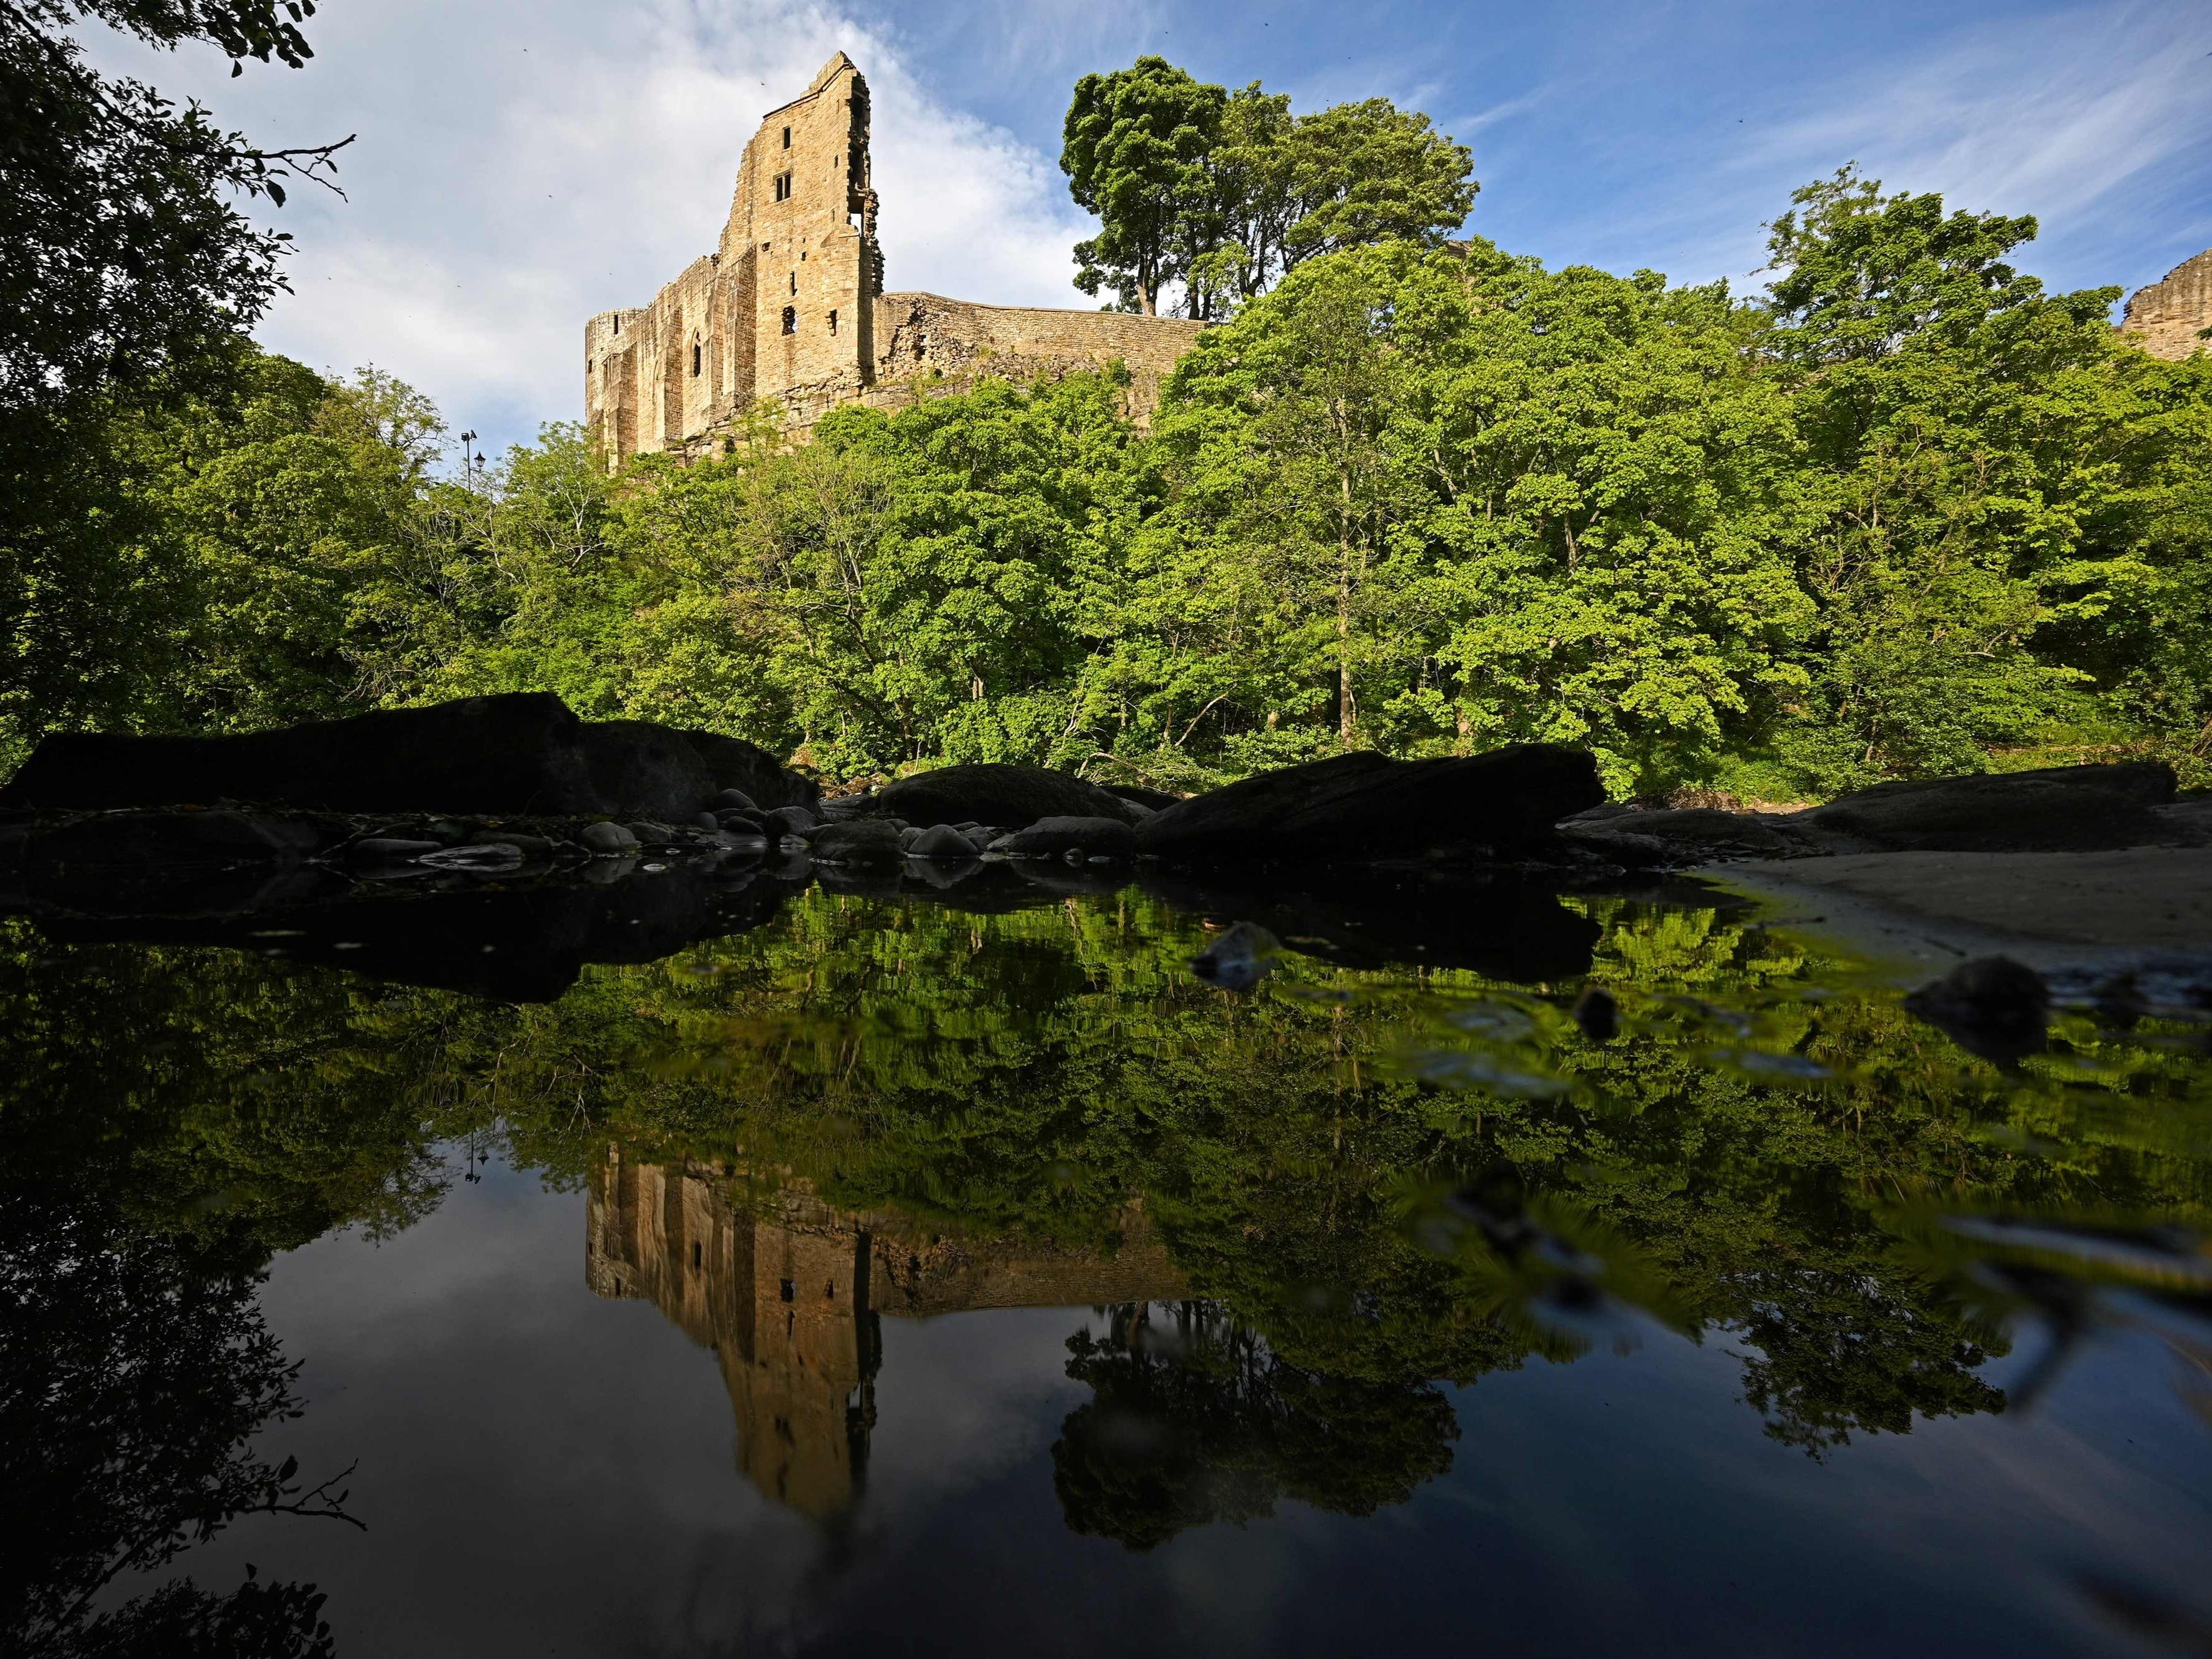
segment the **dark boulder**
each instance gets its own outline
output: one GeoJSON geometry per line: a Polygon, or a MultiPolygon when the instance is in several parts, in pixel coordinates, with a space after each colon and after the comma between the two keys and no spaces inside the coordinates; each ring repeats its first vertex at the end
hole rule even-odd
{"type": "Polygon", "coordinates": [[[0,794],[0,805],[21,807],[101,809],[241,801],[356,812],[412,809],[543,815],[586,814],[600,809],[584,756],[580,723],[557,696],[518,693],[459,700],[423,708],[384,710],[265,732],[208,737],[64,733],[47,736],[0,794]]]}
{"type": "Polygon", "coordinates": [[[1022,828],[1051,817],[1111,817],[1131,823],[1146,816],[1143,810],[1106,790],[1063,772],[999,763],[978,763],[943,768],[897,781],[867,799],[865,811],[923,825],[972,822],[1022,828]]]}
{"type": "Polygon", "coordinates": [[[1014,857],[1056,856],[1073,852],[1101,856],[1127,858],[1135,854],[1137,833],[1121,819],[1091,817],[1050,817],[991,842],[990,851],[1014,857]]]}
{"type": "Polygon", "coordinates": [[[582,723],[582,744],[600,811],[619,814],[640,814],[687,823],[707,806],[720,787],[691,742],[681,732],[651,721],[626,720],[582,723]]]}
{"type": "Polygon", "coordinates": [[[878,820],[861,820],[857,822],[825,825],[809,833],[809,850],[815,861],[821,864],[887,866],[898,863],[903,855],[900,831],[890,823],[878,820]]]}
{"type": "Polygon", "coordinates": [[[2173,799],[2174,774],[2160,763],[2131,763],[1896,782],[1875,786],[1796,816],[1804,824],[1824,834],[1851,837],[1886,850],[1966,851],[2090,850],[2172,840],[2176,830],[2154,810],[2173,799]]]}
{"type": "Polygon", "coordinates": [[[736,790],[749,798],[750,804],[766,810],[786,806],[811,806],[821,798],[817,783],[780,764],[768,750],[745,740],[696,729],[682,729],[679,734],[689,741],[711,775],[716,790],[736,790]]]}
{"type": "Polygon", "coordinates": [[[1604,799],[1593,758],[1583,751],[1547,744],[1517,744],[1474,757],[1400,762],[1364,750],[1254,777],[1163,810],[1137,826],[1139,850],[1173,863],[1361,863],[1513,859],[1549,844],[1557,821],[1604,799]]]}

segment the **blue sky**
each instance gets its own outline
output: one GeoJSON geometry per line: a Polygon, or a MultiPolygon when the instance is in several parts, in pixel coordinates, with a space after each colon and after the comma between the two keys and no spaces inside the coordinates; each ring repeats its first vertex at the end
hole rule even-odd
{"type": "Polygon", "coordinates": [[[1066,249],[1090,230],[1057,169],[1060,125],[1074,78],[1157,51],[1206,79],[1290,92],[1298,109],[1378,94],[1425,111],[1473,149],[1482,188],[1469,227],[1519,253],[1757,288],[1765,222],[1796,185],[1853,159],[1893,187],[1941,191],[1954,204],[2039,216],[2043,233],[2021,261],[2053,285],[2140,287],[2212,243],[2212,3],[1863,3],[1813,8],[1695,0],[1681,3],[1176,5],[987,0],[967,5],[708,0],[325,0],[309,33],[319,56],[304,71],[254,65],[238,81],[211,52],[155,57],[124,42],[94,41],[100,61],[203,100],[266,144],[361,134],[345,158],[346,202],[303,190],[276,219],[298,238],[295,288],[259,330],[266,344],[337,372],[371,362],[419,386],[494,448],[580,412],[583,318],[615,305],[637,304],[716,240],[739,149],[763,112],[796,92],[834,49],[851,53],[877,91],[875,155],[889,283],[984,301],[1081,306],[1066,249]]]}

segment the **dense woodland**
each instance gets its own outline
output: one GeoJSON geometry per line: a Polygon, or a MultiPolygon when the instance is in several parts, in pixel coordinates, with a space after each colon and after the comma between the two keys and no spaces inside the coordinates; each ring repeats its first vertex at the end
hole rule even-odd
{"type": "MultiPolygon", "coordinates": [[[[1537,261],[1447,234],[1474,196],[1468,152],[1380,100],[1300,117],[1255,85],[1232,95],[1152,58],[1078,87],[1063,165],[1104,229],[1075,251],[1086,284],[1217,319],[1141,430],[1111,374],[1027,388],[983,380],[897,413],[837,410],[801,445],[782,440],[767,410],[703,465],[649,457],[609,477],[575,427],[556,422],[485,470],[450,470],[438,410],[380,372],[336,382],[256,349],[243,333],[281,278],[280,247],[229,209],[147,216],[125,165],[47,181],[53,212],[19,199],[13,229],[61,245],[60,214],[175,224],[179,246],[123,247],[102,280],[124,287],[173,254],[182,287],[153,298],[197,325],[145,328],[88,356],[82,331],[46,327],[38,282],[8,295],[0,437],[0,762],[49,728],[235,729],[480,691],[550,688],[586,714],[651,716],[747,735],[837,780],[976,758],[1040,763],[1114,781],[1188,787],[1357,745],[1420,756],[1538,738],[1588,745],[1621,796],[1714,789],[1773,800],[1821,796],[1871,780],[2140,751],[2166,755],[2201,781],[2212,742],[2212,361],[2154,362],[2114,336],[2112,289],[2052,295],[2014,263],[2036,224],[1883,191],[1848,167],[1777,205],[1768,285],[1756,295],[1537,261]],[[228,265],[193,266],[227,234],[228,265]]],[[[204,208],[223,190],[283,188],[242,138],[216,143],[198,111],[142,185],[204,208]],[[188,140],[214,157],[191,177],[175,165],[188,140]]]]}

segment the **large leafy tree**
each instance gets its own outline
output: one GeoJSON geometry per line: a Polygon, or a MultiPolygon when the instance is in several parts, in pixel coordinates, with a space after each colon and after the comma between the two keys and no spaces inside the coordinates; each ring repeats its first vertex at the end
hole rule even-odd
{"type": "MultiPolygon", "coordinates": [[[[2106,319],[2117,288],[2051,295],[2008,257],[2036,233],[2034,219],[1948,210],[1936,194],[1889,194],[1849,168],[1801,191],[1771,228],[1771,328],[1762,347],[1787,370],[1808,453],[1808,483],[1824,494],[1822,520],[1802,555],[1805,580],[1820,605],[1821,628],[1807,641],[1812,684],[1784,743],[1801,775],[1827,789],[1887,775],[1979,769],[1987,750],[2066,725],[2094,728],[2102,718],[2083,694],[2127,678],[2109,645],[2112,623],[2130,629],[2136,651],[2166,635],[2146,611],[2169,605],[2172,621],[2203,615],[2198,591],[2208,539],[2200,434],[2207,428],[2203,370],[2154,364],[2116,339],[2106,319]]],[[[2197,717],[2185,691],[2177,724],[2197,717]]]]}
{"type": "Polygon", "coordinates": [[[1433,245],[1465,220],[1477,192],[1469,151],[1434,131],[1429,118],[1378,97],[1295,117],[1286,94],[1267,94],[1256,81],[1234,93],[1201,83],[1155,56],[1126,70],[1084,77],[1067,115],[1062,165],[1076,202],[1101,217],[1102,233],[1075,249],[1085,291],[1115,286],[1125,307],[1154,313],[1164,284],[1181,281],[1188,314],[1205,320],[1222,318],[1267,288],[1305,258],[1395,238],[1433,245]]]}
{"type": "Polygon", "coordinates": [[[1101,219],[1100,234],[1077,246],[1078,286],[1094,295],[1104,285],[1116,289],[1125,307],[1154,315],[1162,286],[1183,275],[1193,242],[1185,222],[1200,198],[1203,160],[1216,143],[1227,94],[1221,87],[1202,83],[1158,56],[1145,56],[1127,70],[1087,75],[1078,82],[1065,122],[1061,161],[1075,202],[1101,219]]]}

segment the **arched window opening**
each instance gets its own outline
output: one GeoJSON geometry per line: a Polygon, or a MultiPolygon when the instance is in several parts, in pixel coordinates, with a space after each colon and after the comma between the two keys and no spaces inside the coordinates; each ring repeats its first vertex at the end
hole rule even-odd
{"type": "Polygon", "coordinates": [[[796,310],[794,307],[787,306],[782,309],[781,319],[781,332],[786,335],[794,335],[796,331],[796,310]]]}
{"type": "Polygon", "coordinates": [[[833,308],[827,314],[828,332],[833,337],[836,335],[838,327],[838,314],[836,310],[833,308]]]}
{"type": "Polygon", "coordinates": [[[691,374],[695,378],[702,374],[702,349],[699,343],[694,342],[691,349],[691,374]]]}

